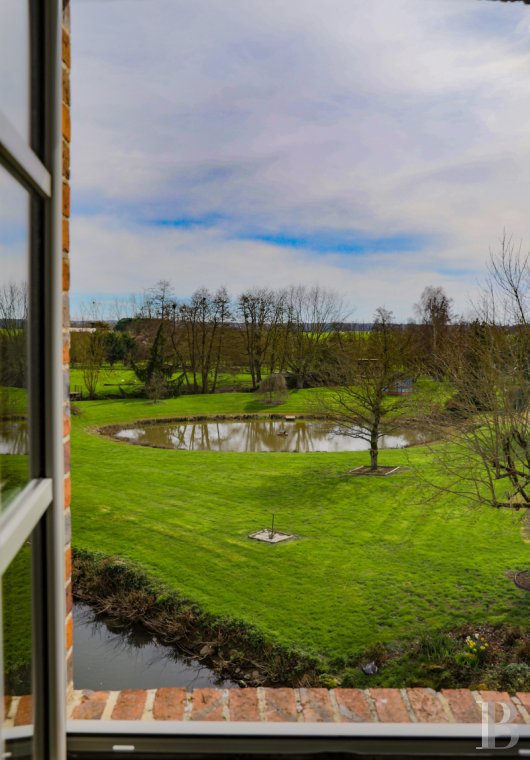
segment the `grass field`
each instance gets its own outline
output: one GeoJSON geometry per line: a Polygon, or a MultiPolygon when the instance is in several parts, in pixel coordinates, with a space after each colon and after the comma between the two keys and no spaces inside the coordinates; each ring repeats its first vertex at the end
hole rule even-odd
{"type": "MultiPolygon", "coordinates": [[[[135,395],[142,390],[142,384],[136,376],[133,370],[118,363],[111,368],[109,364],[103,366],[97,383],[96,396],[98,398],[135,395]]],[[[250,389],[252,385],[250,373],[220,373],[218,380],[218,389],[228,388],[242,390],[250,389]]],[[[80,392],[85,399],[88,395],[83,375],[83,369],[74,366],[70,371],[70,380],[71,390],[80,392]]],[[[177,373],[176,378],[181,373],[177,373]]]]}
{"type": "MultiPolygon", "coordinates": [[[[409,469],[387,478],[350,477],[347,469],[367,462],[367,453],[329,454],[263,454],[169,451],[132,446],[103,438],[94,431],[98,426],[153,417],[257,411],[264,408],[248,392],[207,396],[181,397],[154,405],[142,400],[80,402],[73,423],[73,543],[77,547],[132,559],[144,567],[146,571],[216,614],[251,622],[277,641],[340,660],[368,650],[377,642],[388,643],[467,623],[528,623],[529,598],[504,575],[510,570],[528,567],[530,551],[522,536],[520,515],[506,511],[470,508],[450,498],[430,502],[409,469]],[[273,547],[249,540],[248,534],[269,524],[274,511],[277,529],[296,534],[297,540],[273,547]]],[[[382,451],[380,464],[430,466],[426,449],[382,451]]],[[[273,411],[301,412],[311,407],[312,391],[291,392],[289,402],[273,411]]]]}

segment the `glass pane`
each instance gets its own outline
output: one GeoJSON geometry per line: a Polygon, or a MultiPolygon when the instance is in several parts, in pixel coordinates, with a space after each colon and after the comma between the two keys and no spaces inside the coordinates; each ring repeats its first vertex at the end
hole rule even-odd
{"type": "Polygon", "coordinates": [[[0,5],[0,109],[25,140],[29,139],[30,86],[29,27],[29,0],[1,0],[0,5]]]}
{"type": "Polygon", "coordinates": [[[28,438],[27,360],[27,343],[26,339],[29,227],[29,195],[7,172],[0,170],[0,512],[8,504],[27,482],[29,475],[28,438]]]}
{"type": "Polygon", "coordinates": [[[4,737],[7,741],[5,749],[15,757],[27,757],[27,746],[9,740],[10,728],[33,725],[32,642],[31,555],[32,557],[31,541],[27,541],[20,550],[2,578],[2,624],[4,672],[4,737]]]}

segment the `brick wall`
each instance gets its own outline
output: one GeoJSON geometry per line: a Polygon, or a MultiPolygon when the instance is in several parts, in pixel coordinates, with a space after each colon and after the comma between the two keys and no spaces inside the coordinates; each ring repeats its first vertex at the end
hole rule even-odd
{"type": "Polygon", "coordinates": [[[63,438],[65,467],[64,484],[65,526],[65,568],[66,616],[67,679],[69,693],[73,688],[73,635],[71,569],[71,526],[70,431],[69,372],[70,351],[69,324],[69,302],[70,268],[69,256],[70,242],[69,228],[70,222],[70,142],[71,130],[70,107],[70,67],[71,63],[70,42],[70,11],[69,0],[63,0],[62,51],[62,212],[62,279],[63,301],[63,369],[65,381],[64,385],[63,438]]]}

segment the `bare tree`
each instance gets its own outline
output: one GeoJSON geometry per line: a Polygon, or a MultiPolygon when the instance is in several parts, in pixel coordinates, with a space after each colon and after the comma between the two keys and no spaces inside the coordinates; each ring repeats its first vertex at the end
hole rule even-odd
{"type": "Polygon", "coordinates": [[[413,365],[413,352],[409,333],[392,323],[392,312],[381,307],[376,310],[373,329],[368,335],[352,333],[350,340],[336,357],[335,367],[330,370],[331,389],[321,394],[320,409],[337,423],[337,432],[366,441],[369,445],[370,471],[378,470],[379,443],[382,437],[391,434],[401,422],[404,414],[410,412],[410,400],[400,393],[400,386],[405,380],[410,378],[413,365]]]}
{"type": "Polygon", "coordinates": [[[448,327],[453,317],[452,312],[452,301],[441,286],[427,286],[422,292],[419,301],[414,308],[419,321],[423,325],[424,337],[422,352],[426,359],[425,363],[436,375],[440,373],[439,364],[443,356],[448,334],[448,327]]]}
{"type": "Polygon", "coordinates": [[[345,309],[341,298],[336,292],[315,286],[309,288],[300,285],[289,288],[286,298],[286,309],[288,328],[287,367],[296,380],[297,388],[303,388],[320,380],[322,358],[326,343],[332,334],[340,328],[340,324],[345,318],[345,309]]]}
{"type": "Polygon", "coordinates": [[[489,277],[477,313],[476,321],[460,329],[446,358],[445,371],[455,394],[450,406],[459,423],[450,425],[445,415],[431,415],[430,422],[435,432],[446,439],[447,445],[432,447],[433,461],[442,475],[443,491],[457,494],[477,503],[517,509],[530,507],[530,330],[529,326],[530,286],[530,258],[505,235],[501,239],[499,253],[491,255],[489,277]]]}
{"type": "Polygon", "coordinates": [[[26,383],[27,361],[26,338],[26,331],[28,312],[27,286],[25,282],[19,282],[10,281],[0,286],[0,384],[5,386],[24,387],[26,383]]]}
{"type": "Polygon", "coordinates": [[[146,318],[163,320],[171,318],[172,310],[172,306],[174,302],[174,288],[168,280],[160,280],[152,287],[145,290],[144,295],[143,302],[140,308],[140,315],[146,318]]]}
{"type": "MultiPolygon", "coordinates": [[[[237,312],[243,320],[244,330],[245,347],[249,369],[251,376],[253,389],[257,388],[261,381],[264,368],[270,355],[274,337],[278,334],[277,329],[281,322],[283,314],[283,295],[279,294],[268,288],[253,288],[241,294],[237,303],[237,312]]],[[[274,369],[269,362],[269,369],[274,369]]]]}
{"type": "Polygon", "coordinates": [[[286,381],[284,375],[279,373],[271,373],[265,378],[261,382],[258,390],[259,394],[268,405],[278,405],[284,403],[288,396],[288,391],[286,381]]]}
{"type": "Polygon", "coordinates": [[[188,304],[181,304],[178,310],[179,319],[182,326],[184,335],[183,342],[184,346],[183,350],[188,360],[192,377],[192,386],[193,392],[207,393],[215,391],[218,375],[223,341],[226,324],[230,317],[230,300],[225,288],[219,289],[215,294],[211,294],[207,289],[201,288],[194,293],[188,304]]]}
{"type": "Polygon", "coordinates": [[[106,353],[106,337],[108,333],[108,326],[101,318],[101,305],[93,299],[89,304],[84,304],[80,310],[82,321],[86,331],[82,333],[78,346],[77,353],[89,399],[96,399],[98,383],[102,372],[106,353]]]}

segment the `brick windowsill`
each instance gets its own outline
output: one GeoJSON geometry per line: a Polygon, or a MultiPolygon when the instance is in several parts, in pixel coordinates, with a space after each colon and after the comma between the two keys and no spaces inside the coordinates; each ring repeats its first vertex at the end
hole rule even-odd
{"type": "MultiPolygon", "coordinates": [[[[481,723],[482,703],[506,703],[511,706],[512,723],[530,724],[530,692],[520,692],[510,697],[506,692],[451,689],[436,692],[427,688],[398,689],[378,688],[363,690],[310,688],[306,689],[274,688],[223,689],[205,688],[189,692],[182,688],[160,688],[145,690],[99,691],[79,690],[72,691],[68,704],[67,717],[71,720],[130,720],[148,723],[152,721],[221,721],[225,723],[249,721],[267,723],[431,723],[460,724],[481,723]]],[[[28,725],[32,722],[32,698],[27,696],[4,697],[5,717],[4,728],[28,725]]],[[[496,721],[501,719],[503,712],[501,704],[496,704],[496,721]]]]}
{"type": "MultiPolygon", "coordinates": [[[[189,692],[182,688],[162,688],[149,690],[97,691],[77,690],[73,693],[68,709],[68,718],[76,720],[131,720],[226,721],[295,722],[357,722],[476,723],[481,722],[481,706],[483,702],[505,702],[514,706],[515,722],[530,724],[530,693],[519,693],[511,697],[505,692],[450,689],[437,692],[427,688],[395,689],[376,688],[367,690],[349,689],[290,688],[199,689],[189,692]]],[[[500,704],[497,709],[502,713],[500,704]]]]}

